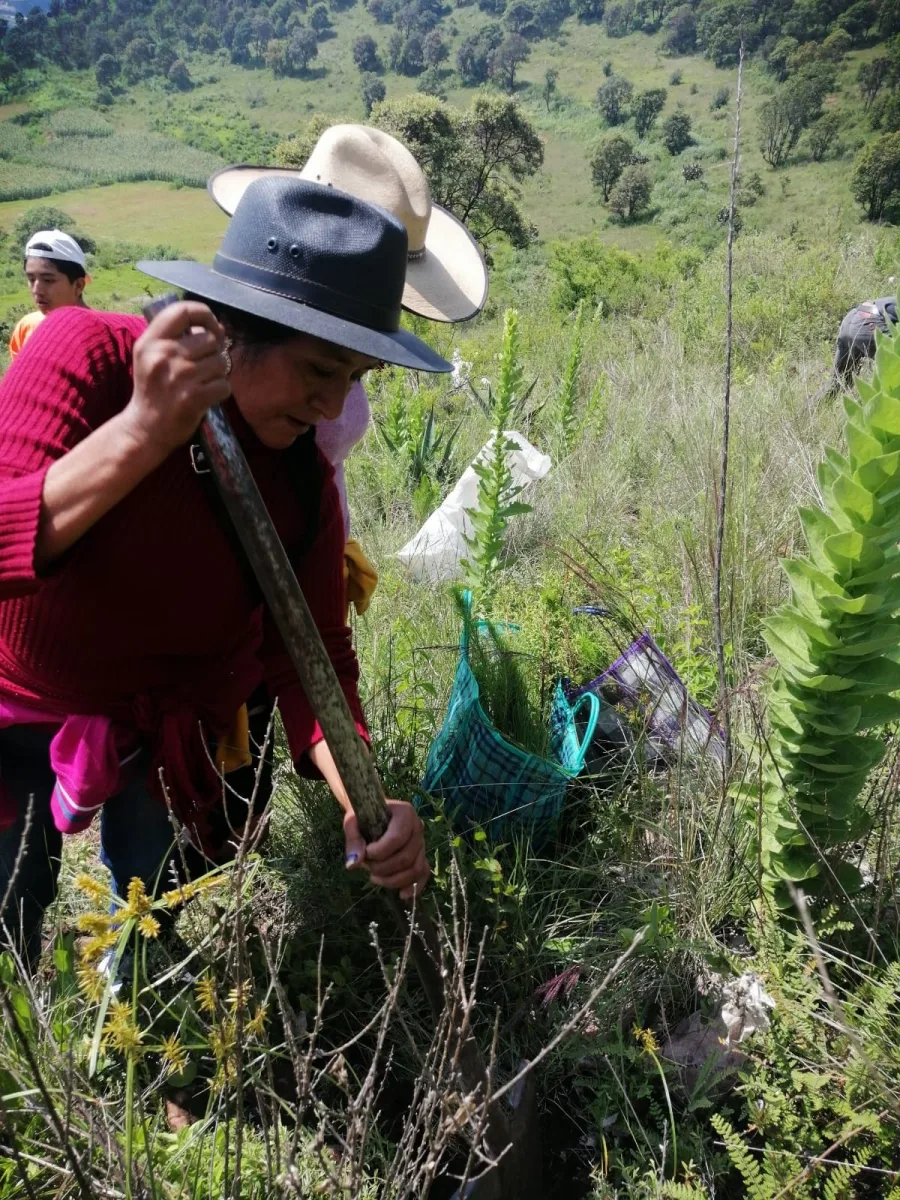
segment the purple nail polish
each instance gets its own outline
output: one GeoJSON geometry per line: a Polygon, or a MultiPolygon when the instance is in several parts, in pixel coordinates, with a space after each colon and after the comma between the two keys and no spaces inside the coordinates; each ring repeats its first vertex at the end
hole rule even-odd
{"type": "Polygon", "coordinates": [[[358,862],[359,856],[355,851],[350,853],[345,856],[345,867],[349,868],[353,866],[358,862]]]}

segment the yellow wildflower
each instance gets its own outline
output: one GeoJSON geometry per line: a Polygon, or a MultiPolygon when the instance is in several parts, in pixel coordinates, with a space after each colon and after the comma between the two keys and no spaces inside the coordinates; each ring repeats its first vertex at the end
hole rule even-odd
{"type": "Polygon", "coordinates": [[[82,963],[86,965],[94,963],[108,950],[114,947],[118,941],[119,933],[117,929],[110,929],[89,938],[79,949],[79,955],[82,963]]]}
{"type": "Polygon", "coordinates": [[[251,989],[249,981],[244,981],[230,990],[228,1001],[231,1013],[236,1013],[239,1009],[243,1010],[248,1009],[251,989]]]}
{"type": "Polygon", "coordinates": [[[632,1032],[636,1040],[647,1053],[659,1053],[659,1046],[655,1035],[652,1030],[641,1028],[638,1024],[634,1024],[632,1032]]]}
{"type": "Polygon", "coordinates": [[[267,1019],[267,1007],[264,1003],[257,1006],[257,1008],[253,1018],[247,1023],[246,1028],[249,1035],[260,1037],[263,1035],[267,1019]]]}
{"type": "Polygon", "coordinates": [[[104,934],[109,930],[113,922],[113,916],[108,913],[86,913],[78,916],[76,920],[76,926],[79,931],[97,936],[104,934]]]}
{"type": "Polygon", "coordinates": [[[215,1074],[211,1083],[211,1089],[214,1093],[222,1091],[226,1086],[235,1082],[236,1078],[236,1064],[232,1056],[219,1064],[215,1074]]]}
{"type": "Polygon", "coordinates": [[[152,914],[146,914],[137,921],[137,927],[141,935],[146,938],[154,939],[158,937],[161,929],[159,921],[152,914]]]}
{"type": "Polygon", "coordinates": [[[227,1018],[210,1030],[209,1039],[211,1050],[217,1059],[223,1058],[234,1049],[236,1042],[236,1024],[233,1018],[227,1018]]]}
{"type": "Polygon", "coordinates": [[[198,1005],[201,1010],[210,1014],[216,1014],[217,998],[215,980],[211,975],[207,974],[195,984],[195,992],[198,1005]]]}
{"type": "Polygon", "coordinates": [[[150,911],[151,901],[147,895],[145,885],[141,879],[134,877],[129,883],[127,893],[127,903],[119,912],[119,918],[123,920],[139,917],[150,911]]]}
{"type": "Polygon", "coordinates": [[[86,873],[79,873],[74,882],[74,886],[96,902],[101,903],[108,901],[111,895],[109,886],[86,873]]]}
{"type": "Polygon", "coordinates": [[[160,1051],[164,1066],[169,1074],[181,1074],[187,1069],[189,1058],[188,1051],[183,1047],[176,1033],[163,1040],[160,1051]]]}
{"type": "Polygon", "coordinates": [[[76,976],[80,990],[91,1003],[99,1003],[102,998],[106,984],[106,977],[96,970],[95,966],[87,964],[80,964],[76,969],[76,976]]]}
{"type": "Polygon", "coordinates": [[[129,1057],[137,1057],[142,1051],[142,1032],[135,1022],[130,1005],[115,998],[111,1003],[103,1034],[104,1042],[108,1045],[129,1057]]]}
{"type": "Polygon", "coordinates": [[[236,1059],[235,1055],[236,1035],[236,1027],[234,1019],[230,1018],[221,1022],[209,1032],[209,1045],[217,1064],[217,1070],[213,1082],[214,1090],[223,1088],[227,1084],[233,1082],[236,1076],[236,1059]]]}
{"type": "Polygon", "coordinates": [[[190,897],[186,892],[186,888],[181,887],[167,891],[162,894],[162,901],[168,908],[172,909],[176,908],[181,904],[187,901],[190,897]]]}

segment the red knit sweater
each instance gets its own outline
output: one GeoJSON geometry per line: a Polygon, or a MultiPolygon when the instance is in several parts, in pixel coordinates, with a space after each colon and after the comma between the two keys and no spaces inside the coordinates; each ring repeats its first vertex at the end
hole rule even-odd
{"type": "MultiPolygon", "coordinates": [[[[101,713],[135,725],[159,749],[177,716],[183,730],[201,720],[211,733],[225,733],[239,707],[263,679],[278,701],[295,764],[322,735],[268,612],[256,604],[203,483],[193,471],[187,446],[175,452],[86,534],[45,577],[35,575],[34,554],[44,477],[49,465],[126,405],[132,393],[132,346],[146,325],[142,318],[67,307],[50,315],[36,330],[0,385],[0,691],[59,713],[101,713]]],[[[361,732],[366,732],[356,689],[358,667],[344,618],[343,525],[330,465],[321,459],[324,484],[318,515],[318,533],[306,553],[297,551],[308,526],[283,456],[259,443],[232,404],[232,419],[264,499],[287,550],[361,732]]],[[[159,763],[188,776],[193,769],[171,745],[159,763]]]]}

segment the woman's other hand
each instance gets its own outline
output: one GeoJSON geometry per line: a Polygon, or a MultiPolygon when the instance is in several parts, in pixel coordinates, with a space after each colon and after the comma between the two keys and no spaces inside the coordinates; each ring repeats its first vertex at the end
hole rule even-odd
{"type": "Polygon", "coordinates": [[[227,399],[230,393],[226,358],[224,354],[225,331],[208,307],[200,303],[187,301],[168,306],[149,325],[134,347],[134,392],[124,414],[137,440],[155,445],[166,455],[191,439],[209,408],[227,399]]]}
{"type": "Polygon", "coordinates": [[[346,845],[345,863],[348,869],[367,868],[373,883],[400,892],[400,898],[406,900],[422,892],[432,872],[426,858],[423,823],[411,803],[388,799],[389,823],[387,830],[380,839],[367,845],[361,836],[356,817],[352,810],[347,812],[343,821],[346,845]]]}

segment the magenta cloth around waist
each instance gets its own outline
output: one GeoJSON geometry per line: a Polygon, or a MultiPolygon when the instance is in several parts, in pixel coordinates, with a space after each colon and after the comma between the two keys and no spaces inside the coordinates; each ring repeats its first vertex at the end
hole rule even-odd
{"type": "MultiPolygon", "coordinates": [[[[109,718],[101,715],[71,715],[64,717],[33,708],[9,697],[0,696],[0,729],[23,725],[48,727],[57,730],[50,744],[50,765],[57,779],[51,798],[52,819],[57,830],[67,835],[85,830],[105,802],[120,791],[127,781],[129,768],[139,756],[141,747],[136,734],[124,731],[109,718]]],[[[17,819],[18,807],[15,799],[8,791],[3,780],[2,761],[0,757],[0,832],[11,827],[17,819]]]]}

